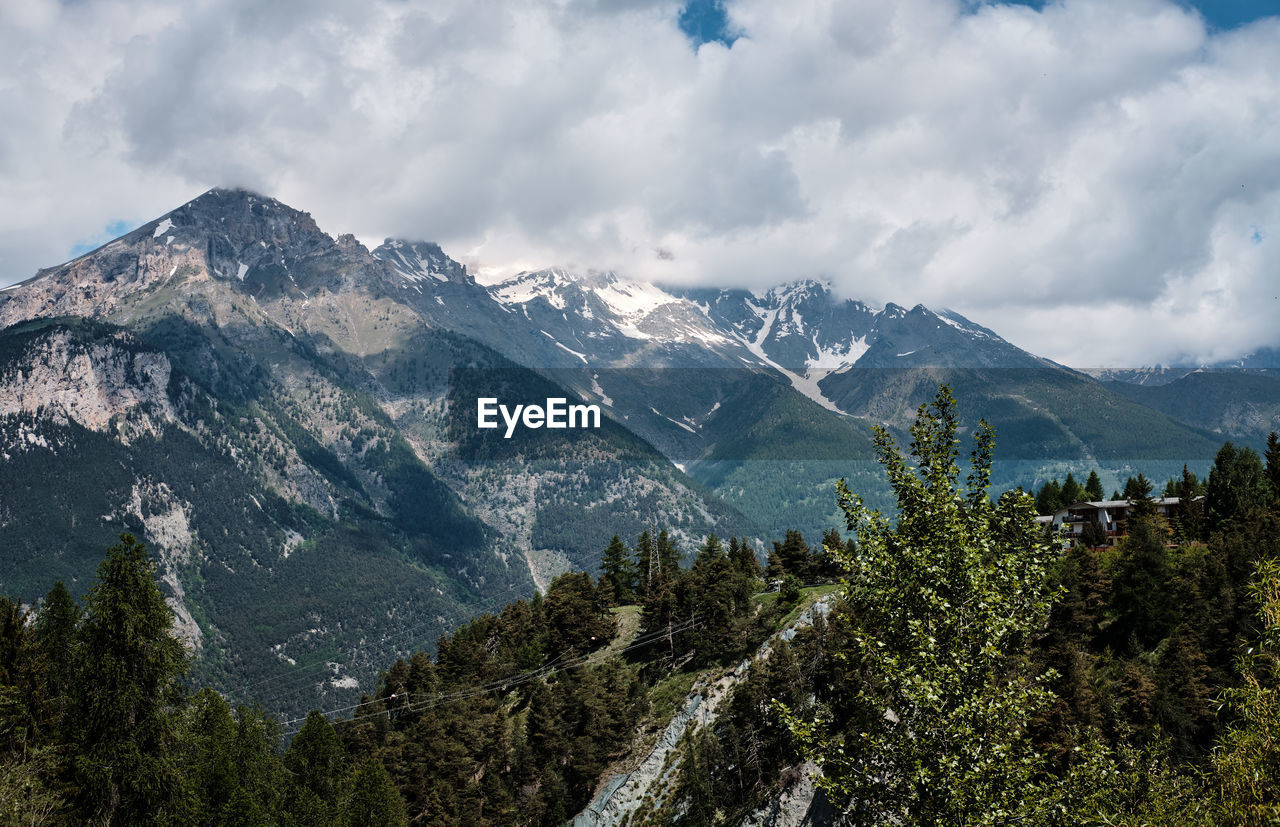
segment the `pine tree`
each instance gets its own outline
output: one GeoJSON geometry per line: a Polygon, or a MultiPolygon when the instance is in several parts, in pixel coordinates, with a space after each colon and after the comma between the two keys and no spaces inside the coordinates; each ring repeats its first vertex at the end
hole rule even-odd
{"type": "Polygon", "coordinates": [[[1127,534],[1118,545],[1118,561],[1113,577],[1111,604],[1115,619],[1107,631],[1116,651],[1129,651],[1135,643],[1139,650],[1151,648],[1168,633],[1176,619],[1176,610],[1171,604],[1169,585],[1172,573],[1169,554],[1164,541],[1169,533],[1163,519],[1153,515],[1139,515],[1130,519],[1127,534]]]}
{"type": "Polygon", "coordinates": [[[48,692],[53,698],[65,697],[71,689],[76,661],[74,650],[81,617],[80,609],[62,582],[57,581],[46,596],[40,607],[34,628],[36,643],[48,667],[48,692]]]}
{"type": "Polygon", "coordinates": [[[670,537],[668,531],[664,529],[659,532],[656,545],[657,556],[659,564],[659,576],[665,583],[674,581],[680,570],[680,563],[682,555],[674,538],[670,537]]]}
{"type": "Polygon", "coordinates": [[[1280,763],[1280,560],[1268,559],[1259,563],[1250,591],[1258,608],[1261,636],[1259,645],[1249,648],[1236,664],[1241,684],[1223,693],[1223,700],[1234,715],[1234,723],[1220,740],[1212,758],[1214,779],[1224,811],[1223,823],[1248,824],[1271,824],[1280,816],[1280,799],[1277,795],[1275,781],[1280,763]]]}
{"type": "Polygon", "coordinates": [[[1089,548],[1097,548],[1106,545],[1108,539],[1107,534],[1096,514],[1090,514],[1083,524],[1079,540],[1080,544],[1089,548]]]}
{"type": "Polygon", "coordinates": [[[1123,499],[1129,500],[1135,503],[1135,510],[1144,508],[1149,503],[1154,486],[1141,472],[1135,477],[1129,477],[1126,481],[1124,489],[1122,493],[1123,499]]]}
{"type": "Polygon", "coordinates": [[[1063,507],[1062,493],[1060,484],[1056,478],[1049,482],[1045,483],[1036,497],[1036,508],[1039,514],[1046,516],[1051,515],[1063,507]]]}
{"type": "Polygon", "coordinates": [[[658,562],[656,558],[656,549],[648,530],[644,530],[639,536],[635,548],[635,554],[637,577],[636,591],[638,597],[643,599],[649,595],[654,587],[659,570],[658,562]]]}
{"type": "Polygon", "coordinates": [[[1069,471],[1061,488],[1060,497],[1061,506],[1066,507],[1082,500],[1085,495],[1085,491],[1075,479],[1072,473],[1069,471]]]}
{"type": "Polygon", "coordinates": [[[783,579],[786,574],[784,567],[776,549],[768,554],[765,576],[770,583],[783,579]]]}
{"type": "Polygon", "coordinates": [[[810,551],[800,532],[795,530],[788,530],[782,543],[774,542],[774,549],[786,574],[792,574],[804,582],[808,581],[810,573],[810,551]]]}
{"type": "Polygon", "coordinates": [[[1252,448],[1237,449],[1231,442],[1225,442],[1216,456],[1208,478],[1206,498],[1207,516],[1211,529],[1222,530],[1230,520],[1266,505],[1269,500],[1269,492],[1261,460],[1252,448]]]}
{"type": "Polygon", "coordinates": [[[1270,488],[1272,501],[1280,500],[1280,438],[1274,430],[1268,436],[1265,454],[1265,474],[1270,488]]]}
{"type": "Polygon", "coordinates": [[[846,543],[837,529],[831,528],[824,534],[822,544],[822,552],[814,560],[814,575],[825,580],[832,580],[840,578],[841,570],[838,561],[839,556],[846,548],[846,543]]]}
{"type": "Polygon", "coordinates": [[[725,552],[722,544],[715,534],[711,533],[702,547],[699,551],[696,559],[696,563],[711,563],[722,560],[727,562],[728,558],[725,552]]]}
{"type": "Polygon", "coordinates": [[[1205,517],[1203,500],[1198,500],[1200,484],[1195,474],[1185,464],[1181,476],[1175,480],[1172,496],[1179,497],[1179,503],[1176,510],[1177,525],[1176,530],[1177,535],[1184,543],[1204,539],[1205,533],[1205,517]]]}
{"type": "Polygon", "coordinates": [[[636,569],[631,557],[631,552],[622,541],[618,535],[614,535],[603,555],[601,561],[602,579],[610,585],[613,605],[622,605],[630,603],[635,599],[636,578],[636,569]]]}
{"type": "Polygon", "coordinates": [[[172,755],[174,735],[173,709],[181,699],[180,679],[187,666],[182,644],[171,632],[172,614],[155,582],[156,567],[134,536],[122,534],[118,545],[111,547],[99,567],[96,582],[87,594],[85,619],[80,630],[80,660],[72,715],[68,718],[74,745],[72,766],[81,794],[80,807],[86,817],[121,823],[145,824],[167,820],[179,794],[179,779],[172,755]]]}
{"type": "Polygon", "coordinates": [[[340,823],[346,827],[396,827],[407,824],[407,816],[403,802],[384,766],[376,759],[369,759],[362,763],[353,778],[351,792],[342,805],[340,823]]]}
{"type": "Polygon", "coordinates": [[[311,710],[302,727],[292,740],[284,756],[284,763],[293,779],[289,809],[301,823],[327,823],[331,821],[339,801],[348,760],[346,752],[331,723],[319,711],[311,710]]]}
{"type": "Polygon", "coordinates": [[[30,621],[31,611],[20,602],[0,595],[0,759],[4,752],[22,754],[39,741],[40,731],[49,711],[46,695],[46,676],[31,629],[30,621]]]}
{"type": "Polygon", "coordinates": [[[760,576],[760,568],[757,558],[745,539],[740,540],[735,537],[730,540],[729,558],[735,570],[753,579],[760,576]]]}
{"type": "Polygon", "coordinates": [[[1105,498],[1105,493],[1096,470],[1091,470],[1090,474],[1085,485],[1085,493],[1090,501],[1101,501],[1105,498]]]}

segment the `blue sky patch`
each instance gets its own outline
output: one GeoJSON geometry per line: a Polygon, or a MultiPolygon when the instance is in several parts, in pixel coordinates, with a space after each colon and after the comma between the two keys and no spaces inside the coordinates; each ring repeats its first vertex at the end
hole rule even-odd
{"type": "Polygon", "coordinates": [[[707,42],[718,42],[726,46],[731,46],[738,36],[730,32],[723,0],[689,0],[681,11],[678,22],[681,30],[696,48],[707,42]]]}
{"type": "Polygon", "coordinates": [[[85,254],[120,236],[125,234],[135,227],[132,223],[117,219],[107,224],[100,233],[87,240],[79,242],[72,247],[69,254],[69,258],[73,259],[85,254]]]}
{"type": "MultiPolygon", "coordinates": [[[[1220,30],[1232,29],[1265,17],[1280,15],[1280,5],[1274,0],[1176,0],[1184,7],[1197,9],[1211,27],[1220,30]]],[[[1011,5],[1024,5],[1039,10],[1048,4],[1043,0],[1006,0],[1011,5]]],[[[974,7],[991,4],[983,2],[975,2],[974,7]]]]}

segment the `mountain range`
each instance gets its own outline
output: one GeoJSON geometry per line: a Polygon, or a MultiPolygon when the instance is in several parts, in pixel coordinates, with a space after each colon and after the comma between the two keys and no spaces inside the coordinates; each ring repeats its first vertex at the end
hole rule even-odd
{"type": "Polygon", "coordinates": [[[613,533],[631,541],[644,529],[667,528],[688,552],[708,533],[748,537],[760,554],[789,527],[812,534],[838,524],[831,483],[844,475],[874,502],[885,497],[874,469],[870,424],[880,424],[902,440],[918,406],[945,380],[954,386],[967,432],[984,416],[997,427],[998,486],[1031,485],[1062,468],[1096,466],[1113,478],[1139,462],[1149,475],[1210,459],[1225,434],[1255,442],[1280,420],[1280,384],[1266,372],[1179,379],[1161,387],[1098,379],[1028,353],[954,311],[870,305],[836,296],[829,285],[801,279],[764,291],[660,286],[605,272],[529,271],[485,285],[431,242],[391,238],[371,251],[350,235],[328,236],[307,213],[245,190],[215,189],[93,251],[0,292],[0,586],[12,594],[42,595],[57,578],[83,594],[102,551],[122,529],[151,544],[201,678],[238,698],[290,713],[347,699],[372,686],[375,668],[432,642],[465,618],[530,593],[570,567],[593,570],[613,533]],[[538,399],[560,396],[601,407],[603,427],[502,443],[472,429],[475,397],[491,392],[538,399]],[[1213,382],[1219,404],[1189,404],[1178,382],[1213,382]]]}

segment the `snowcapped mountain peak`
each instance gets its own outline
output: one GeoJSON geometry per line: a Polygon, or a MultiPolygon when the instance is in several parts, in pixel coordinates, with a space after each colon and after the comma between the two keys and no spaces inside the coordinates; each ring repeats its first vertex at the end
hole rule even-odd
{"type": "Polygon", "coordinates": [[[716,331],[696,304],[652,284],[628,279],[611,272],[594,271],[579,275],[554,268],[519,274],[489,287],[491,295],[501,304],[539,322],[544,332],[553,327],[567,327],[574,331],[574,341],[582,347],[582,339],[609,339],[619,337],[660,342],[695,340],[710,343],[730,341],[716,331]]]}
{"type": "Polygon", "coordinates": [[[524,271],[489,287],[490,294],[503,305],[524,305],[541,298],[557,310],[566,307],[563,295],[564,288],[571,286],[574,282],[565,272],[556,268],[534,271],[524,271]]]}
{"type": "Polygon", "coordinates": [[[764,289],[758,289],[750,291],[749,295],[753,298],[758,306],[775,306],[804,300],[808,298],[829,295],[831,286],[829,282],[823,282],[813,279],[799,279],[764,289]]]}
{"type": "Polygon", "coordinates": [[[463,266],[446,255],[436,243],[389,238],[372,252],[374,257],[385,262],[407,282],[416,283],[427,280],[465,282],[470,279],[463,266]]]}

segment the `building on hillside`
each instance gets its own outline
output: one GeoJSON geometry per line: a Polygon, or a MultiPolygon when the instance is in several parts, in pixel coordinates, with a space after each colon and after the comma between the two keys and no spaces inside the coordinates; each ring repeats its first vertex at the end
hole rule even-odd
{"type": "MultiPolygon", "coordinates": [[[[1074,503],[1052,514],[1038,517],[1038,522],[1062,535],[1068,546],[1074,546],[1079,542],[1087,524],[1095,519],[1103,530],[1099,537],[1105,537],[1105,545],[1111,546],[1127,533],[1126,526],[1136,506],[1136,500],[1107,500],[1103,501],[1083,501],[1074,503]]],[[[1172,524],[1176,524],[1180,513],[1181,499],[1177,497],[1162,497],[1151,500],[1157,514],[1163,516],[1172,524]]],[[[1193,502],[1204,500],[1203,496],[1193,498],[1193,502]]]]}

